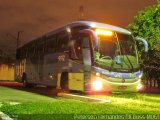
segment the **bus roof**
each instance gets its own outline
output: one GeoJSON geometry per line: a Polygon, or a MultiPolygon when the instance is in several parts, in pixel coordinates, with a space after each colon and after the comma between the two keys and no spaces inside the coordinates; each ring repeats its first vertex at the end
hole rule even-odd
{"type": "Polygon", "coordinates": [[[31,41],[20,47],[21,49],[24,45],[25,46],[33,42],[34,41],[39,40],[37,39],[44,37],[42,36],[46,36],[46,37],[57,33],[66,29],[67,27],[72,28],[78,26],[87,26],[93,28],[103,28],[114,31],[130,35],[132,33],[126,29],[125,29],[115,26],[103,23],[90,21],[76,21],[74,22],[73,22],[64,26],[60,27],[49,32],[43,35],[33,39],[31,41]]]}
{"type": "Polygon", "coordinates": [[[77,21],[70,24],[79,24],[86,25],[92,27],[93,27],[97,28],[95,27],[100,28],[104,28],[118,32],[121,32],[127,34],[131,34],[131,32],[125,29],[115,26],[108,24],[98,22],[88,21],[77,21]]]}
{"type": "Polygon", "coordinates": [[[76,21],[74,22],[73,22],[62,27],[61,27],[58,29],[52,31],[45,35],[49,36],[49,35],[60,31],[66,28],[66,27],[70,27],[71,28],[77,26],[87,26],[92,27],[95,28],[93,27],[98,28],[106,28],[106,29],[122,33],[127,34],[129,34],[130,36],[131,32],[126,29],[125,29],[115,26],[108,24],[98,22],[88,21],[76,21]]]}

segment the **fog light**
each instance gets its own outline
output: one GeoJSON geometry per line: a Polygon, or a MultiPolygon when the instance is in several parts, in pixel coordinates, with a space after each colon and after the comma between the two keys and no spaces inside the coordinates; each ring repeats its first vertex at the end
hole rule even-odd
{"type": "Polygon", "coordinates": [[[95,81],[93,81],[92,86],[93,90],[96,90],[97,91],[102,89],[102,85],[103,86],[101,81],[97,80],[95,81]]]}
{"type": "Polygon", "coordinates": [[[138,90],[142,89],[143,85],[142,87],[142,84],[138,84],[137,88],[138,90]]]}

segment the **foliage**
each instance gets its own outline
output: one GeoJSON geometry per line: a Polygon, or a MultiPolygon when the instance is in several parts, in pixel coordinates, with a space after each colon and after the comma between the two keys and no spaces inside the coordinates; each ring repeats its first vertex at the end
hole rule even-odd
{"type": "Polygon", "coordinates": [[[144,10],[139,12],[137,16],[135,16],[134,22],[129,25],[129,28],[132,32],[134,36],[136,36],[144,38],[148,41],[150,50],[154,50],[155,48],[154,46],[158,45],[159,48],[160,46],[160,25],[159,27],[160,23],[160,2],[157,3],[157,4],[151,7],[149,7],[144,10]]]}
{"type": "MultiPolygon", "coordinates": [[[[152,6],[148,7],[144,10],[139,12],[137,16],[135,16],[133,23],[131,23],[128,27],[132,32],[134,37],[140,37],[145,38],[148,42],[149,46],[149,50],[148,54],[144,57],[145,56],[141,56],[141,58],[143,62],[143,67],[145,71],[146,72],[147,72],[149,79],[152,78],[156,79],[160,81],[160,1],[158,0],[156,4],[152,6]]],[[[140,54],[143,54],[143,50],[142,45],[139,45],[140,54]]]]}

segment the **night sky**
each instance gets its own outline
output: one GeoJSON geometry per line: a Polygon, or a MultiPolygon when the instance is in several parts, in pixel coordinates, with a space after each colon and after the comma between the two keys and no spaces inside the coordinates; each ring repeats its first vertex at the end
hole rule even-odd
{"type": "Polygon", "coordinates": [[[15,40],[9,37],[6,37],[6,33],[10,33],[16,36],[17,36],[17,31],[21,30],[25,31],[21,34],[21,45],[22,45],[30,40],[56,28],[78,19],[78,9],[80,5],[84,6],[85,19],[89,20],[102,22],[119,26],[124,27],[126,27],[129,23],[133,21],[134,16],[136,15],[139,10],[143,10],[146,6],[152,5],[156,3],[156,0],[0,0],[0,49],[2,49],[9,52],[13,52],[16,48],[16,44],[15,40]]]}

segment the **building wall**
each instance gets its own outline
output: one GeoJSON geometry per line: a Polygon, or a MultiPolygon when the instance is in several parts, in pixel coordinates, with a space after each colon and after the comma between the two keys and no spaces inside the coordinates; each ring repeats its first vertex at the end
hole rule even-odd
{"type": "Polygon", "coordinates": [[[8,81],[14,81],[14,66],[10,66],[5,64],[0,64],[0,80],[6,81],[10,80],[8,81]]]}

